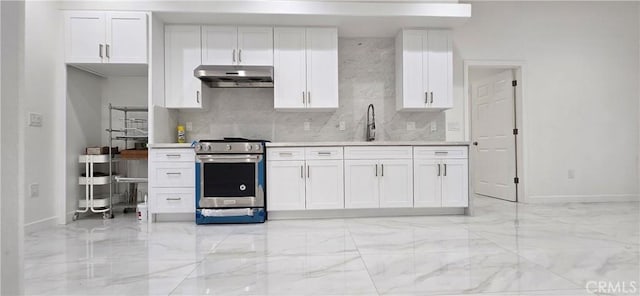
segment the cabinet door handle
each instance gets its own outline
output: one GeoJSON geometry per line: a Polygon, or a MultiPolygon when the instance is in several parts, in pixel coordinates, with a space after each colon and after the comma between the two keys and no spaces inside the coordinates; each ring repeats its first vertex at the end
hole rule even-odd
{"type": "Polygon", "coordinates": [[[304,167],[302,166],[300,166],[300,174],[301,178],[305,179],[304,178],[304,167]]]}
{"type": "Polygon", "coordinates": [[[166,157],[171,158],[179,158],[182,156],[179,154],[167,154],[166,157]]]}
{"type": "Polygon", "coordinates": [[[311,96],[310,92],[307,92],[307,104],[310,105],[311,101],[311,96]]]}
{"type": "Polygon", "coordinates": [[[302,91],[302,95],[303,105],[306,105],[306,100],[305,93],[306,92],[302,91]]]}
{"type": "Polygon", "coordinates": [[[238,51],[238,62],[241,63],[242,63],[242,57],[241,55],[242,51],[240,48],[238,51]]]}
{"type": "Polygon", "coordinates": [[[433,92],[430,93],[431,97],[430,103],[433,104],[433,92]]]}
{"type": "Polygon", "coordinates": [[[436,151],[435,154],[438,155],[446,155],[450,152],[446,151],[436,151]]]}
{"type": "Polygon", "coordinates": [[[196,95],[197,103],[200,103],[200,91],[196,91],[196,95]]]}
{"type": "Polygon", "coordinates": [[[429,96],[428,92],[425,92],[425,104],[428,104],[429,100],[428,102],[429,96]]]}
{"type": "Polygon", "coordinates": [[[311,166],[307,165],[307,178],[310,178],[310,167],[311,166]]]}
{"type": "Polygon", "coordinates": [[[318,155],[321,156],[331,156],[331,152],[324,152],[320,151],[322,152],[318,152],[318,155]]]}
{"type": "Polygon", "coordinates": [[[172,198],[166,198],[167,201],[178,201],[182,199],[181,197],[176,197],[172,198]]]}
{"type": "Polygon", "coordinates": [[[381,176],[384,177],[384,164],[381,164],[381,176]]]}
{"type": "Polygon", "coordinates": [[[181,175],[181,172],[168,172],[165,174],[169,176],[172,175],[181,175]]]}
{"type": "Polygon", "coordinates": [[[99,57],[102,58],[103,58],[103,44],[99,44],[99,57]]]}
{"type": "Polygon", "coordinates": [[[108,44],[105,45],[105,49],[106,57],[109,58],[110,58],[110,45],[108,44]]]}
{"type": "Polygon", "coordinates": [[[279,156],[284,157],[289,157],[293,156],[293,153],[289,152],[281,152],[280,151],[279,156]]]}
{"type": "Polygon", "coordinates": [[[442,165],[438,164],[438,171],[437,176],[441,176],[441,166],[442,165]]]}
{"type": "Polygon", "coordinates": [[[375,175],[377,178],[378,174],[378,166],[376,163],[375,168],[375,175]]]}
{"type": "Polygon", "coordinates": [[[447,174],[447,164],[444,164],[444,175],[446,178],[447,174]]]}
{"type": "Polygon", "coordinates": [[[236,49],[233,49],[232,56],[232,62],[235,63],[236,61],[236,49]]]}

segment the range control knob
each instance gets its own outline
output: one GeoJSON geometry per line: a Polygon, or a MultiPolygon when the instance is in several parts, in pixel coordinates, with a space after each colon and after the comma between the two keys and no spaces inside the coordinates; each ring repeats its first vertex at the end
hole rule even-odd
{"type": "Polygon", "coordinates": [[[229,144],[226,145],[226,150],[228,151],[232,150],[232,146],[229,144]]]}
{"type": "Polygon", "coordinates": [[[260,149],[260,145],[258,144],[255,145],[255,150],[259,151],[260,149]]]}
{"type": "Polygon", "coordinates": [[[247,151],[251,151],[253,147],[251,145],[247,145],[246,148],[247,151]]]}

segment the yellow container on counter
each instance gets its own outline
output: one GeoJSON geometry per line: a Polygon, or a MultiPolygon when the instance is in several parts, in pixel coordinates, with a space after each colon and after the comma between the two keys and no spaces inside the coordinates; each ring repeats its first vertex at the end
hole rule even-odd
{"type": "Polygon", "coordinates": [[[178,125],[177,128],[177,142],[180,143],[184,143],[186,142],[185,129],[184,125],[178,125]]]}

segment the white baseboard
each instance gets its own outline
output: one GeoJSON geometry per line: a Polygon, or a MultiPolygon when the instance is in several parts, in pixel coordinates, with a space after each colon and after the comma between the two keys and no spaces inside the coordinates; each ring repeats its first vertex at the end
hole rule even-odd
{"type": "Polygon", "coordinates": [[[347,209],[325,210],[309,210],[287,211],[268,211],[268,220],[302,219],[344,218],[380,217],[413,216],[447,215],[461,215],[465,214],[465,208],[398,208],[394,209],[347,209]]]}
{"type": "Polygon", "coordinates": [[[25,234],[26,234],[46,229],[55,227],[57,224],[57,216],[47,218],[28,223],[25,223],[24,228],[24,230],[25,234]]]}
{"type": "Polygon", "coordinates": [[[607,195],[538,195],[530,196],[526,199],[525,203],[557,203],[580,202],[592,202],[596,203],[611,202],[636,202],[640,201],[640,198],[638,194],[611,194],[607,195]]]}

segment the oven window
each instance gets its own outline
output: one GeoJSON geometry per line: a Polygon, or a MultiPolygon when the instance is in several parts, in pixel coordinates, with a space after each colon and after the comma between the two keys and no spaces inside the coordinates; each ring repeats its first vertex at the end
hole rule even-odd
{"type": "Polygon", "coordinates": [[[203,191],[204,197],[238,197],[255,196],[256,178],[256,167],[255,163],[204,163],[203,174],[203,191]]]}

